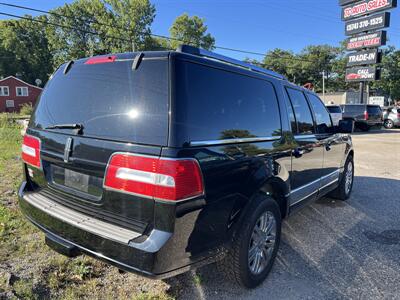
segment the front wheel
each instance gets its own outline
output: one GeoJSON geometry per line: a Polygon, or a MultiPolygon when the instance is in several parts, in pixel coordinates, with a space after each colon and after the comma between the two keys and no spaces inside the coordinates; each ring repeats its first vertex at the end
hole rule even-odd
{"type": "Polygon", "coordinates": [[[394,122],[392,120],[388,119],[384,121],[384,127],[387,129],[392,129],[394,126],[394,122]]]}
{"type": "Polygon", "coordinates": [[[347,158],[346,163],[344,168],[344,172],[338,187],[333,191],[331,192],[331,196],[332,196],[337,199],[342,200],[346,200],[349,198],[352,191],[353,184],[354,178],[354,161],[352,156],[351,155],[347,158]]]}
{"type": "Polygon", "coordinates": [[[270,272],[276,257],[280,242],[281,230],[281,216],[278,204],[271,198],[265,195],[259,195],[254,201],[244,217],[243,222],[234,237],[232,247],[227,256],[219,265],[227,276],[241,285],[248,288],[254,288],[263,282],[270,272]]]}

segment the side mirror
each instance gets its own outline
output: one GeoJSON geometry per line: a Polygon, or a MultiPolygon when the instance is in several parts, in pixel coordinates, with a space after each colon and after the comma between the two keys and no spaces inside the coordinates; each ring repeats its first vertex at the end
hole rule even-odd
{"type": "Polygon", "coordinates": [[[344,120],[340,120],[338,125],[337,128],[337,132],[340,133],[353,133],[354,131],[354,120],[346,119],[344,120]]]}

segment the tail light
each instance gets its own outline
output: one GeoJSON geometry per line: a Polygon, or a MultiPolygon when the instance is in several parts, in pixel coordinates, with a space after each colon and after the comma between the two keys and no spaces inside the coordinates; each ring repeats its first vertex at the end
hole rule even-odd
{"type": "Polygon", "coordinates": [[[29,135],[24,135],[22,146],[22,160],[26,163],[32,166],[39,168],[41,168],[40,151],[40,147],[41,143],[40,139],[29,135]]]}
{"type": "Polygon", "coordinates": [[[397,118],[400,119],[400,113],[397,113],[397,118]]]}
{"type": "Polygon", "coordinates": [[[187,199],[204,194],[204,189],[201,171],[197,161],[193,159],[168,159],[124,153],[118,153],[111,156],[105,175],[104,188],[138,195],[150,198],[173,201],[187,199]]]}
{"type": "Polygon", "coordinates": [[[369,116],[368,112],[366,110],[364,113],[364,119],[367,120],[368,120],[369,116]]]}

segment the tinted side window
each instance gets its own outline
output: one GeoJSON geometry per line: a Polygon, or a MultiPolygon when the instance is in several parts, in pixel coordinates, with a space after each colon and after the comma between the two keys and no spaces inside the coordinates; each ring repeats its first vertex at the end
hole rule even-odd
{"type": "Polygon", "coordinates": [[[288,115],[291,125],[291,129],[293,133],[297,133],[297,125],[295,116],[294,112],[293,107],[290,101],[288,101],[287,105],[287,109],[288,115]]]}
{"type": "Polygon", "coordinates": [[[287,88],[287,92],[291,101],[294,110],[297,123],[298,130],[298,134],[314,134],[314,129],[312,115],[306,99],[304,93],[295,89],[287,88]]]}
{"type": "Polygon", "coordinates": [[[315,117],[317,126],[317,132],[320,133],[330,133],[332,130],[332,124],[330,116],[325,106],[321,100],[319,98],[312,94],[308,94],[309,99],[314,112],[315,117]]]}
{"type": "Polygon", "coordinates": [[[177,60],[176,65],[176,95],[177,99],[176,112],[176,121],[177,131],[184,133],[184,138],[190,141],[214,140],[221,139],[276,136],[281,134],[280,114],[277,99],[273,85],[267,81],[193,63],[177,60]]]}
{"type": "Polygon", "coordinates": [[[375,114],[380,114],[381,112],[381,108],[378,106],[367,106],[367,109],[368,113],[375,114]]]}

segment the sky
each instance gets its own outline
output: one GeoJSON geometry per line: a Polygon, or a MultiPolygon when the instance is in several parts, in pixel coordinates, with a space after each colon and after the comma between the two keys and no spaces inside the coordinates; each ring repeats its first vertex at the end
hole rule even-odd
{"type": "MultiPolygon", "coordinates": [[[[345,38],[344,31],[344,24],[340,17],[341,11],[337,0],[215,0],[150,0],[156,7],[156,16],[151,28],[154,34],[169,35],[168,30],[176,17],[186,12],[190,15],[195,15],[204,18],[209,32],[216,38],[216,46],[245,50],[254,52],[265,53],[269,50],[277,48],[299,52],[307,45],[326,44],[337,46],[345,38]]],[[[3,2],[26,6],[43,10],[48,10],[73,1],[57,0],[9,0],[3,2]]],[[[392,9],[391,26],[388,30],[389,45],[400,46],[400,8],[392,9]]],[[[249,58],[262,59],[262,57],[255,55],[243,54],[224,50],[216,49],[215,52],[239,59],[249,58]]],[[[0,5],[0,12],[20,15],[27,14],[37,15],[31,12],[0,5]]],[[[1,15],[0,19],[10,18],[1,15]]]]}

